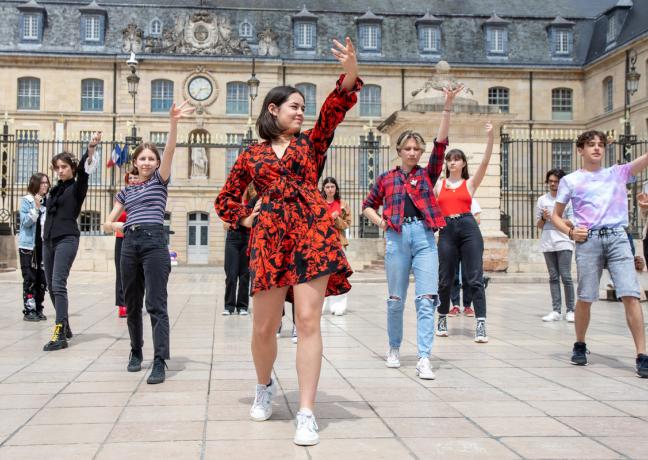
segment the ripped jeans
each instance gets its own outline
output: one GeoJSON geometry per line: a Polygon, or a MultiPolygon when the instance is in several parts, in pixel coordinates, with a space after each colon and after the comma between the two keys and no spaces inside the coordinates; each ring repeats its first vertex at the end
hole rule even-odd
{"type": "Polygon", "coordinates": [[[386,233],[386,247],[385,264],[389,295],[387,302],[387,324],[390,348],[400,348],[403,336],[403,315],[409,281],[410,270],[414,273],[415,283],[415,304],[417,315],[417,345],[419,358],[429,357],[434,339],[434,328],[435,310],[439,303],[438,296],[438,289],[439,265],[437,248],[433,231],[426,228],[422,220],[403,224],[401,234],[389,228],[386,233]]]}

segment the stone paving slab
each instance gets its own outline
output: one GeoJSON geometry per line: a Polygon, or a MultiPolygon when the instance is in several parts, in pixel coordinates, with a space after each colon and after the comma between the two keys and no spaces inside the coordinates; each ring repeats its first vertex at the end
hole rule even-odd
{"type": "Polygon", "coordinates": [[[323,316],[324,357],[316,411],[322,444],[304,449],[293,445],[293,419],[298,408],[298,384],[294,364],[296,346],[290,342],[290,311],[285,319],[275,371],[278,388],[272,420],[260,424],[250,421],[247,414],[253,398],[255,377],[249,345],[251,317],[221,317],[224,276],[214,271],[174,271],[170,283],[171,358],[166,383],[152,387],[145,382],[151,363],[150,325],[145,315],[144,372],[126,373],[129,345],[125,320],[117,318],[112,302],[113,289],[110,277],[73,273],[70,280],[71,324],[75,334],[68,349],[47,353],[41,350],[51,333],[54,313],[47,305],[48,322],[26,323],[21,318],[19,274],[0,273],[0,406],[0,459],[134,459],[149,458],[208,459],[387,459],[648,458],[648,381],[635,377],[632,345],[621,304],[601,302],[594,306],[588,341],[591,365],[583,368],[569,365],[574,326],[565,322],[543,323],[540,319],[551,307],[546,283],[495,283],[487,290],[489,344],[473,343],[474,318],[449,318],[450,338],[435,338],[432,361],[438,378],[427,382],[416,378],[415,311],[411,292],[406,307],[401,369],[387,369],[382,358],[386,350],[386,285],[378,279],[356,283],[350,295],[347,316],[323,316]]]}

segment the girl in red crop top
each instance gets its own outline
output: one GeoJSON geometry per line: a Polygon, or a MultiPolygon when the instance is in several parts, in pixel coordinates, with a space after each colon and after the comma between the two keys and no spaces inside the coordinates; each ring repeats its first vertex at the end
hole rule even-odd
{"type": "Polygon", "coordinates": [[[475,342],[484,343],[488,341],[485,322],[486,318],[486,303],[483,279],[483,239],[477,223],[471,213],[472,197],[483,180],[491,157],[494,138],[493,127],[490,122],[485,125],[488,138],[486,149],[481,164],[473,177],[469,176],[466,156],[460,149],[453,149],[447,152],[445,157],[446,165],[445,173],[446,179],[437,183],[434,190],[439,206],[446,221],[446,226],[440,230],[438,246],[440,263],[439,270],[439,289],[440,305],[438,309],[439,315],[436,330],[436,336],[448,337],[447,316],[449,311],[451,290],[454,280],[457,262],[461,262],[472,297],[475,309],[476,323],[475,342]]]}

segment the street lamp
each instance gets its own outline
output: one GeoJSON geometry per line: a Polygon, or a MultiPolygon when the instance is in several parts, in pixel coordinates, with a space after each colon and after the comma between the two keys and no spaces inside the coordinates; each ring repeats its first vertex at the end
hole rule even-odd
{"type": "Polygon", "coordinates": [[[252,144],[256,140],[253,139],[252,122],[252,115],[253,103],[258,95],[258,89],[260,84],[260,80],[256,77],[255,70],[255,58],[252,58],[252,70],[251,77],[247,81],[248,90],[249,98],[249,111],[248,126],[248,130],[246,135],[245,144],[248,145],[252,144]]]}
{"type": "Polygon", "coordinates": [[[137,74],[138,62],[134,52],[131,52],[130,56],[126,63],[129,68],[131,73],[127,76],[128,90],[129,93],[132,97],[133,101],[133,109],[131,129],[131,136],[126,136],[126,144],[132,145],[134,146],[139,144],[142,140],[137,135],[137,130],[135,122],[136,108],[136,95],[137,95],[140,78],[137,74]]]}
{"type": "MultiPolygon", "coordinates": [[[[641,75],[637,72],[635,66],[637,58],[637,52],[633,49],[626,50],[624,97],[624,121],[623,119],[624,130],[623,134],[619,138],[619,142],[622,146],[623,150],[623,158],[626,163],[632,161],[632,155],[633,145],[637,143],[636,135],[631,134],[630,105],[630,97],[637,92],[640,78],[641,75]]],[[[632,208],[631,221],[634,235],[638,234],[637,190],[637,181],[632,182],[632,208]]]]}

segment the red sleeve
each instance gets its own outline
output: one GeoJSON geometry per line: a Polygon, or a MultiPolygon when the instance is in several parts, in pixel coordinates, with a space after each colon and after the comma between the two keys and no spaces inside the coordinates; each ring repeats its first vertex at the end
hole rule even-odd
{"type": "Polygon", "coordinates": [[[431,183],[434,185],[440,176],[443,168],[444,162],[445,151],[448,145],[448,138],[438,142],[435,137],[433,149],[427,166],[427,172],[431,180],[431,183]]]}
{"type": "Polygon", "coordinates": [[[377,211],[383,203],[384,194],[383,181],[384,175],[380,175],[371,189],[368,195],[362,204],[362,208],[363,210],[370,207],[377,211]]]}
{"type": "Polygon", "coordinates": [[[126,222],[127,217],[127,213],[124,211],[123,211],[117,220],[117,222],[126,222]]]}
{"type": "Polygon", "coordinates": [[[247,207],[241,202],[243,194],[247,186],[251,181],[251,176],[248,170],[248,161],[250,154],[248,149],[239,156],[232,169],[224,185],[214,203],[215,209],[220,218],[231,225],[231,229],[236,229],[239,225],[239,220],[248,216],[252,213],[253,209],[247,207]]]}

